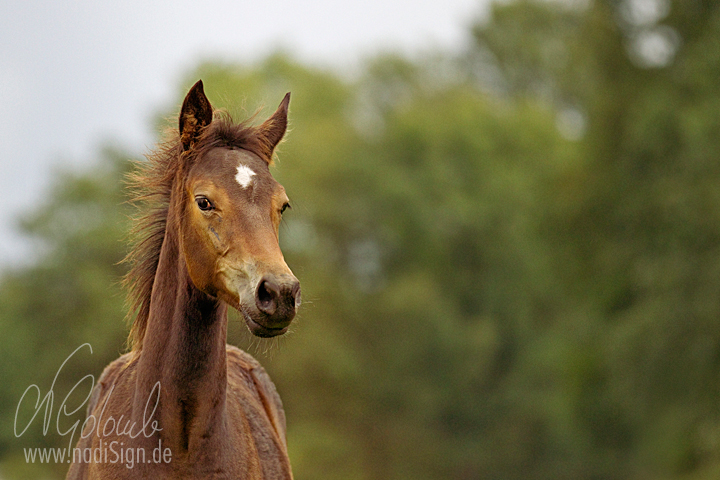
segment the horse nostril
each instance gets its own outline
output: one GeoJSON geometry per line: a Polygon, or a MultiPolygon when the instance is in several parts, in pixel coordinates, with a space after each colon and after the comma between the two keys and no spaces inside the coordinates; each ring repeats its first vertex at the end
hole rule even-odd
{"type": "Polygon", "coordinates": [[[280,296],[279,287],[273,282],[266,280],[262,280],[258,286],[256,293],[256,304],[261,311],[268,315],[273,315],[278,307],[278,300],[280,296]]]}
{"type": "Polygon", "coordinates": [[[301,303],[301,294],[300,283],[296,279],[292,286],[291,291],[291,300],[293,300],[295,308],[298,309],[301,303]]]}
{"type": "Polygon", "coordinates": [[[261,280],[256,288],[255,297],[255,302],[258,309],[261,313],[269,317],[266,321],[273,323],[289,323],[295,315],[296,311],[300,304],[300,286],[299,282],[295,277],[266,275],[261,280]]]}

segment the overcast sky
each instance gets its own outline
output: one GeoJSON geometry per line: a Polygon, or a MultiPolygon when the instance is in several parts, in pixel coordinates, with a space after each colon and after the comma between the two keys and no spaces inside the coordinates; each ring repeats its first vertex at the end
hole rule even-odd
{"type": "Polygon", "coordinates": [[[247,62],[259,59],[281,47],[305,62],[324,65],[348,65],[379,50],[397,50],[410,53],[439,48],[458,49],[468,40],[468,27],[486,11],[488,0],[366,0],[349,2],[325,0],[292,1],[266,0],[212,0],[203,2],[186,0],[61,0],[0,0],[0,145],[2,149],[0,183],[4,193],[0,215],[0,266],[27,259],[28,253],[17,236],[13,218],[32,209],[42,199],[57,166],[77,166],[89,161],[100,145],[111,140],[133,151],[144,152],[153,142],[150,119],[161,107],[169,105],[182,74],[204,58],[227,58],[247,62]]]}

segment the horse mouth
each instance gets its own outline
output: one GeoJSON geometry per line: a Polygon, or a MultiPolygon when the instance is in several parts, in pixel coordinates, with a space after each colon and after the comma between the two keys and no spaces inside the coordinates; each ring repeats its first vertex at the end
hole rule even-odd
{"type": "Polygon", "coordinates": [[[248,315],[243,312],[247,327],[253,335],[263,338],[269,338],[281,335],[287,332],[289,328],[289,322],[287,325],[280,327],[268,327],[263,325],[252,319],[251,315],[248,315]]]}
{"type": "Polygon", "coordinates": [[[287,332],[294,316],[294,315],[282,322],[277,322],[271,326],[266,324],[265,320],[270,320],[270,318],[265,318],[266,316],[250,307],[240,303],[238,310],[241,314],[250,332],[255,336],[263,338],[269,338],[281,335],[287,332]]]}

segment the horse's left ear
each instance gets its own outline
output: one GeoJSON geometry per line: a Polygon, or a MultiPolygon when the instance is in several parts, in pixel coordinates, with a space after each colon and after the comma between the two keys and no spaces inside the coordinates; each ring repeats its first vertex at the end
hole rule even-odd
{"type": "Polygon", "coordinates": [[[267,156],[267,160],[271,162],[274,149],[282,139],[287,129],[287,121],[288,109],[290,98],[290,93],[288,92],[283,99],[275,113],[258,127],[258,134],[265,150],[267,156]]]}
{"type": "Polygon", "coordinates": [[[200,79],[190,90],[184,99],[179,117],[179,129],[181,140],[184,150],[188,150],[197,138],[201,129],[211,123],[213,114],[211,105],[204,92],[203,83],[200,79]]]}

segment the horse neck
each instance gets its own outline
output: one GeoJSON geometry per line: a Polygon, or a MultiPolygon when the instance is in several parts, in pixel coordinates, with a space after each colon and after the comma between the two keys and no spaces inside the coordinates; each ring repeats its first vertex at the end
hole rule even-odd
{"type": "Polygon", "coordinates": [[[156,385],[160,381],[160,400],[154,416],[162,429],[161,436],[169,443],[176,443],[175,448],[186,451],[191,447],[192,439],[207,438],[219,433],[224,423],[227,378],[226,349],[227,318],[225,305],[198,290],[190,280],[184,259],[181,254],[174,221],[170,217],[161,251],[152,292],[148,322],[137,366],[135,398],[133,412],[134,417],[142,417],[149,399],[154,403],[157,394],[156,385]]]}

